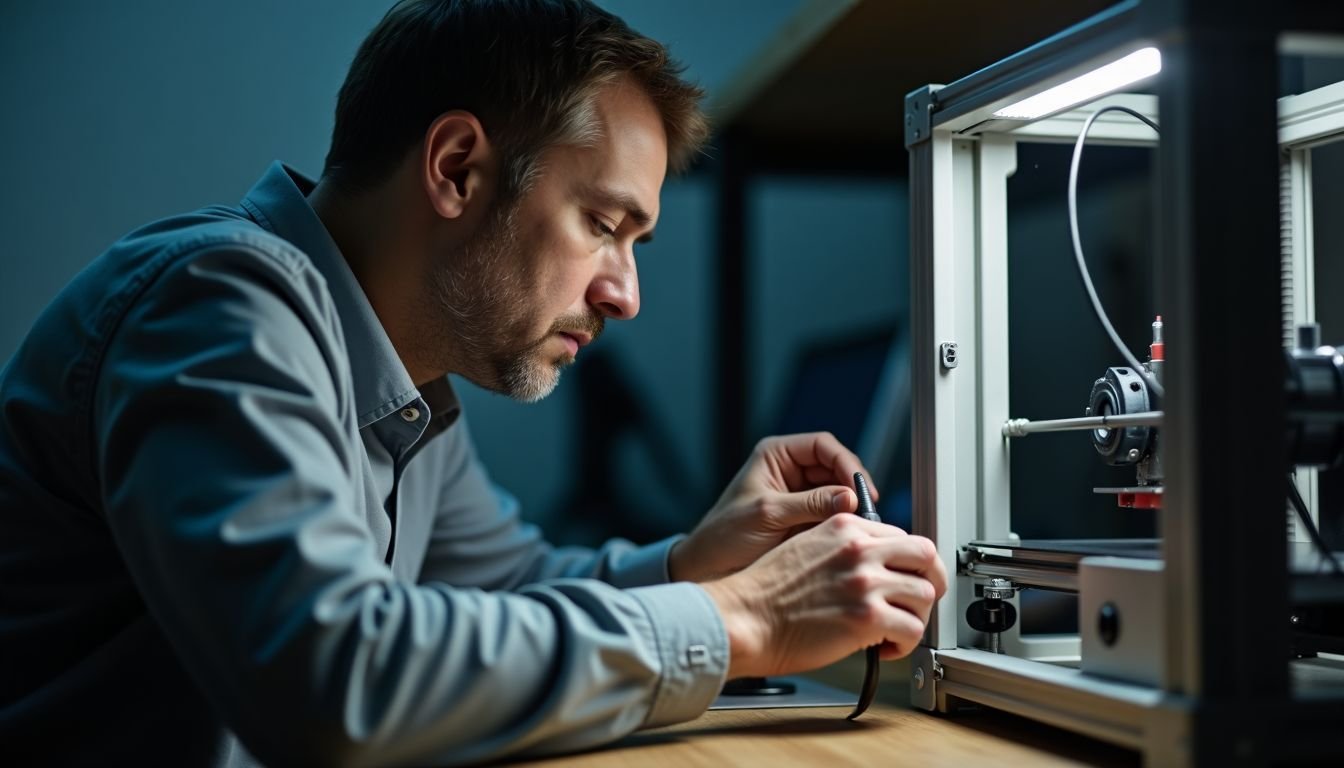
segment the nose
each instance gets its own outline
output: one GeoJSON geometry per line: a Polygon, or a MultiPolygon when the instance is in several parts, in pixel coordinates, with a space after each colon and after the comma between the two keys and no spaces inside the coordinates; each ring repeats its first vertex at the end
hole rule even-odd
{"type": "Polygon", "coordinates": [[[632,319],[637,315],[640,305],[638,278],[633,252],[629,248],[620,250],[594,278],[589,287],[587,298],[589,304],[605,317],[620,320],[632,319]]]}

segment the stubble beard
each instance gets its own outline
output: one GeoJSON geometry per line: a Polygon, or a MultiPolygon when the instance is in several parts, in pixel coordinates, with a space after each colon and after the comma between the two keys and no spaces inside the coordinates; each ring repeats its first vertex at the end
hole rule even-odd
{"type": "Polygon", "coordinates": [[[517,205],[504,204],[460,252],[437,270],[431,283],[431,312],[436,321],[427,324],[431,338],[423,340],[427,352],[443,359],[443,369],[455,371],[477,385],[523,402],[537,402],[551,393],[558,384],[562,369],[574,362],[573,356],[550,357],[544,348],[558,330],[584,330],[594,339],[602,332],[602,318],[562,316],[539,338],[529,338],[537,320],[533,302],[538,294],[534,274],[528,274],[516,236],[515,219],[517,205]]]}

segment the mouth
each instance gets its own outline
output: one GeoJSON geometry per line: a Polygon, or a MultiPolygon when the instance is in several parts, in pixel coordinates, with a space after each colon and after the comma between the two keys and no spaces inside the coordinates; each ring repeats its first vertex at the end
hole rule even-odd
{"type": "Polygon", "coordinates": [[[562,331],[561,335],[566,336],[574,340],[580,347],[588,345],[592,340],[592,336],[586,332],[580,331],[562,331]]]}
{"type": "Polygon", "coordinates": [[[591,338],[588,334],[581,332],[571,332],[561,331],[558,334],[566,346],[571,357],[576,356],[580,348],[591,342],[591,338]]]}

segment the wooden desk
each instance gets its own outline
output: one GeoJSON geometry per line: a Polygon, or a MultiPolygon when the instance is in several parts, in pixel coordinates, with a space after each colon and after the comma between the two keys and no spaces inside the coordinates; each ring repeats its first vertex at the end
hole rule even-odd
{"type": "MultiPolygon", "coordinates": [[[[988,710],[943,716],[912,710],[908,703],[908,662],[885,663],[877,703],[856,722],[846,721],[847,708],[820,708],[712,711],[693,721],[664,728],[638,732],[602,751],[519,763],[523,765],[609,767],[637,765],[716,768],[739,765],[787,766],[816,765],[828,768],[894,766],[977,766],[1140,765],[1139,754],[1019,717],[988,710]]],[[[862,658],[854,657],[811,676],[826,683],[853,690],[860,679],[862,658]]]]}

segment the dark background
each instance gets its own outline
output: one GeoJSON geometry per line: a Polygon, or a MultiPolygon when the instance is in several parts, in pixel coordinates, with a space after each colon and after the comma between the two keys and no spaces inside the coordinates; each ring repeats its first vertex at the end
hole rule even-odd
{"type": "MultiPolygon", "coordinates": [[[[875,422],[868,406],[907,324],[908,185],[897,121],[904,92],[929,82],[951,82],[1106,6],[1106,2],[971,3],[941,35],[927,35],[928,23],[952,12],[944,4],[789,0],[607,0],[601,3],[673,49],[710,93],[720,135],[697,168],[665,186],[657,238],[638,255],[644,308],[636,321],[613,325],[543,404],[523,405],[459,384],[481,453],[495,477],[558,542],[593,543],[613,534],[646,540],[689,528],[713,501],[725,476],[724,454],[773,432],[828,428],[854,447],[885,428],[908,444],[906,425],[875,422]],[[742,99],[740,84],[824,17],[853,41],[801,45],[794,65],[776,66],[742,99]],[[727,375],[741,376],[742,403],[726,414],[720,403],[727,375]],[[741,349],[737,374],[717,356],[727,339],[741,349]],[[725,264],[741,266],[741,292],[724,291],[725,264]],[[724,199],[728,174],[741,186],[740,206],[724,199]],[[724,231],[740,234],[737,251],[724,246],[724,231]]],[[[315,176],[325,153],[336,92],[356,47],[388,5],[374,0],[209,3],[148,0],[124,5],[77,0],[68,3],[6,2],[0,10],[0,167],[6,172],[0,200],[0,360],[7,360],[40,310],[69,278],[120,234],[148,220],[212,203],[235,203],[274,158],[315,176]]],[[[1093,379],[1120,361],[1091,315],[1072,263],[1064,200],[1069,146],[1023,146],[1010,187],[1011,409],[1015,417],[1048,418],[1081,415],[1093,379]]],[[[1093,148],[1085,157],[1079,196],[1084,242],[1100,294],[1127,342],[1142,353],[1154,313],[1149,236],[1153,215],[1149,149],[1093,148]]],[[[1153,513],[1120,511],[1089,488],[1129,483],[1131,473],[1101,466],[1081,433],[1025,439],[1013,447],[1013,526],[1023,537],[1151,535],[1153,513]]],[[[1344,342],[1344,216],[1344,146],[1314,151],[1318,307],[1327,341],[1344,342]]],[[[894,523],[909,521],[909,445],[889,465],[872,468],[884,482],[883,514],[894,523]]],[[[1340,63],[1293,60],[1281,67],[1285,94],[1344,78],[1340,63]]],[[[1328,534],[1340,538],[1341,477],[1323,475],[1328,534]]]]}

